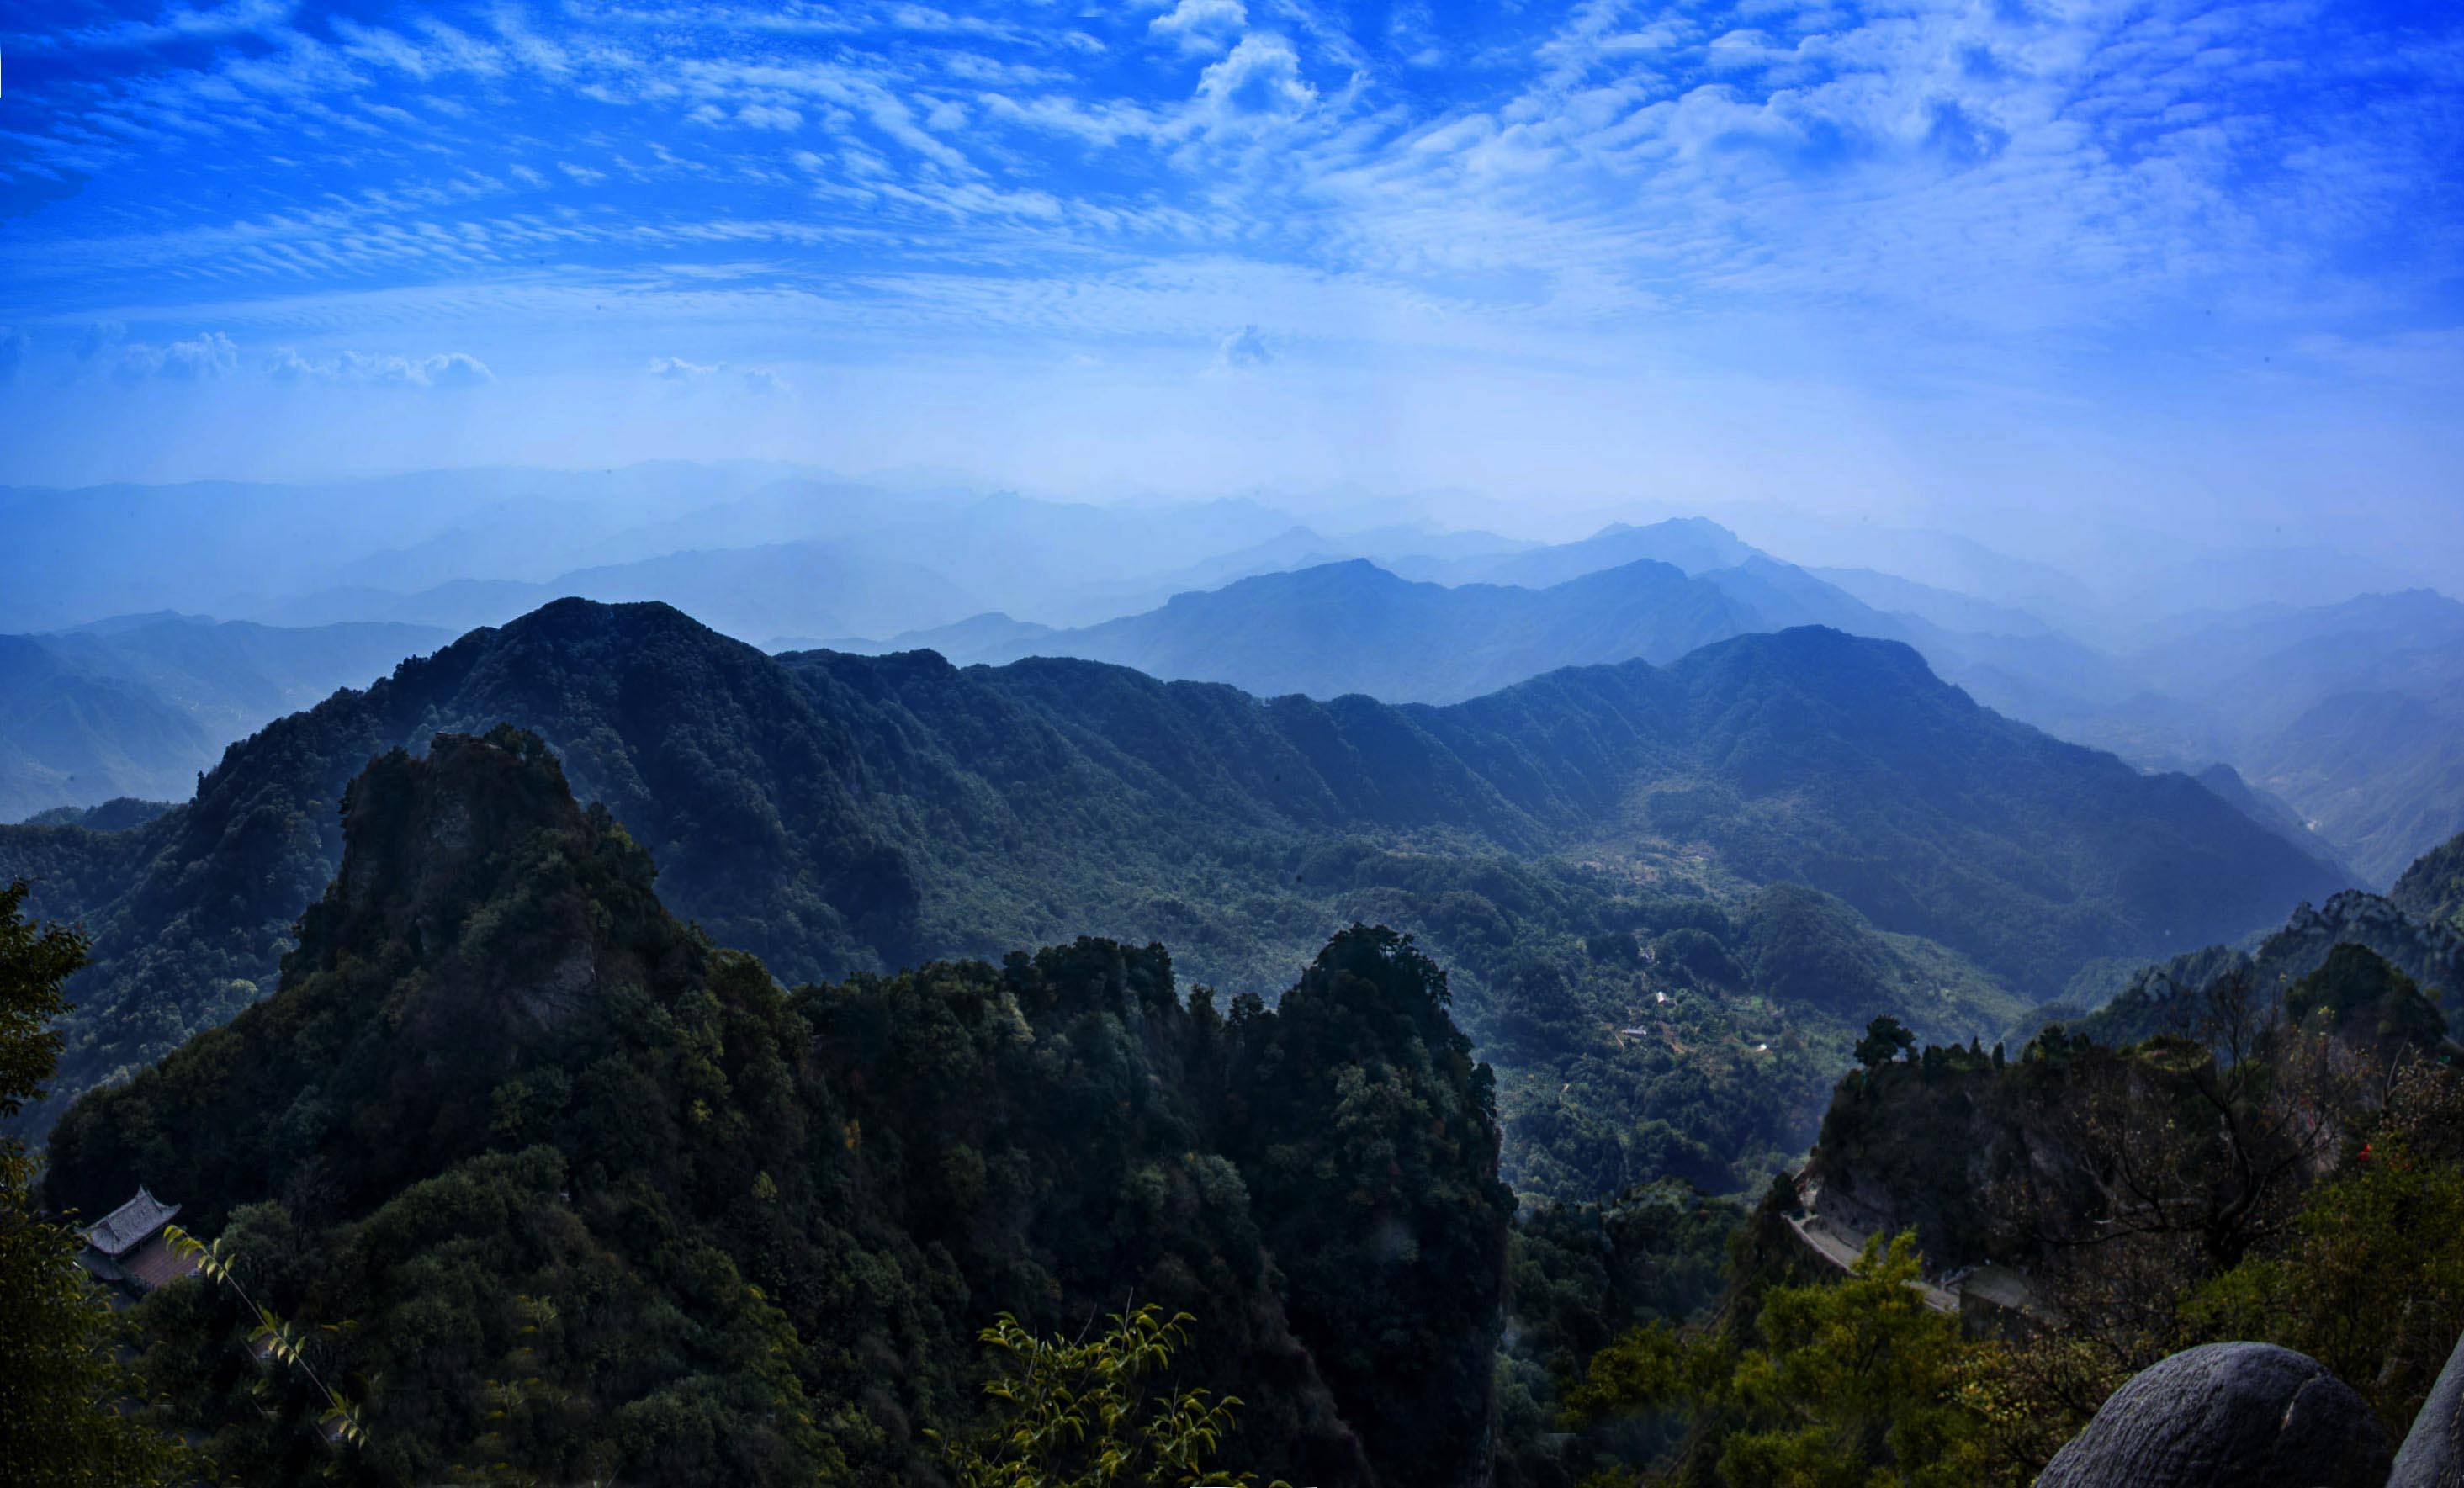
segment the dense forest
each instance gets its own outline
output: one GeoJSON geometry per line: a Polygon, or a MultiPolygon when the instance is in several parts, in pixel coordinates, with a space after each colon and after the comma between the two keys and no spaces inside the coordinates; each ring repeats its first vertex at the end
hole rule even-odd
{"type": "MultiPolygon", "coordinates": [[[[1404,934],[1357,925],[1334,934],[1275,1000],[1182,984],[1165,948],[1095,940],[790,987],[661,906],[654,859],[602,805],[581,806],[543,739],[503,726],[379,756],[341,795],[342,866],[298,924],[276,991],[121,1085],[85,1094],[54,1129],[41,1198],[54,1211],[99,1213],[142,1182],[179,1200],[206,1276],[156,1293],[125,1319],[141,1430],[176,1433],[187,1470],[218,1479],[483,1480],[1056,1482],[1095,1455],[1139,1465],[1137,1480],[1600,1485],[1648,1472],[1700,1483],[2023,1482],[2131,1369],[2205,1337],[2281,1338],[2360,1379],[2391,1424],[2409,1419],[2464,1316],[2445,1215],[2464,1176],[2464,1098],[2438,997],[2367,946],[2340,940],[2281,991],[2239,966],[2197,989],[2191,1029],[2119,1048],[2050,1028],[2017,1053],[1915,1044],[1889,1011],[1906,948],[1811,888],[1765,889],[1725,926],[1704,906],[1590,952],[1760,986],[1872,1027],[1832,1098],[1804,1183],[1776,1182],[1756,1211],[1665,1181],[1590,1203],[1518,1202],[1500,1176],[1499,1086],[1454,1020],[1451,977],[1404,934]],[[1981,1262],[2028,1269],[2060,1322],[2021,1345],[1965,1330],[1923,1304],[1913,1282],[1981,1262]],[[1810,1189],[1876,1234],[1845,1280],[1808,1264],[1779,1215],[1810,1189]],[[2340,1312],[2377,1287],[2408,1288],[2420,1309],[2401,1329],[2349,1329],[2340,1312]],[[2083,1255],[2079,1239],[2119,1222],[2120,1244],[2083,1255]]],[[[11,933],[58,977],[78,952],[28,930],[11,901],[11,933]]]]}
{"type": "Polygon", "coordinates": [[[1565,1400],[1590,1427],[1646,1421],[1664,1434],[1653,1480],[1676,1484],[2030,1484],[2125,1380],[2181,1350],[2233,1339],[2298,1349],[2357,1392],[2373,1438],[2403,1441],[2464,1331],[2464,1052],[2447,1035],[2456,980],[2424,985],[2365,943],[2331,937],[2300,974],[2278,978],[2306,934],[2299,917],[2259,957],[2215,958],[2168,995],[2162,1029],[2114,1043],[2054,1026],[2014,1049],[1924,1045],[1879,1018],[1836,1094],[1805,1171],[1772,1189],[1738,1235],[1719,1308],[1689,1325],[1644,1319],[1593,1356],[1565,1400]],[[1866,1240],[1844,1276],[1818,1258],[1793,1227],[1807,1212],[1866,1240]],[[1945,1312],[1925,1300],[1990,1271],[1995,1282],[1945,1312]]]}
{"type": "MultiPolygon", "coordinates": [[[[1168,945],[1189,977],[1271,998],[1331,934],[1357,921],[1412,932],[1450,968],[1460,1021],[1498,1065],[1507,1180],[1526,1196],[1582,1200],[1671,1175],[1721,1192],[1748,1190],[1805,1143],[1861,1018],[1885,1008],[1933,1039],[1992,1036],[2095,958],[2141,957],[2241,933],[2336,886],[2317,864],[2185,777],[2149,777],[1994,716],[1933,677],[1908,649],[1815,629],[1736,639],[1673,665],[1576,668],[1450,709],[1270,699],[1071,661],[956,669],[932,654],[763,656],[662,606],[563,602],[457,644],[234,745],[190,802],[120,832],[74,824],[0,828],[0,873],[33,881],[35,912],[87,927],[95,963],[75,981],[60,1095],[123,1077],[270,993],[296,921],[340,864],[337,805],[345,783],[376,755],[506,721],[539,733],[576,783],[653,852],[675,908],[791,981],[822,980],[1091,934],[1168,945]]],[[[58,1098],[19,1118],[39,1132],[58,1098]]]]}
{"type": "Polygon", "coordinates": [[[301,1379],[254,1411],[261,1382],[243,1346],[260,1307],[313,1330],[314,1372],[347,1394],[365,1441],[351,1471],[371,1480],[431,1481],[451,1474],[703,1481],[905,1480],[983,1426],[975,1334],[1006,1315],[1033,1333],[1076,1334],[1094,1317],[1148,1304],[1192,1319],[1174,1368],[1242,1403],[1224,1460],[1304,1482],[1470,1482],[1489,1451],[1511,1198],[1499,1181],[1490,1078],[1447,1018],[1445,974],[1397,934],[1359,928],[1335,937],[1278,1002],[1181,994],[1165,952],[1099,941],[782,992],[758,962],[669,917],[654,896],[652,861],[602,809],[581,810],[538,738],[503,730],[379,760],[346,793],[344,868],[305,918],[277,993],[121,1087],[89,1095],[55,1130],[47,1185],[55,1202],[93,1212],[140,1180],[177,1194],[242,1288],[169,1288],[143,1308],[147,1377],[222,1475],[259,1481],[303,1472],[329,1400],[301,1379]]]}

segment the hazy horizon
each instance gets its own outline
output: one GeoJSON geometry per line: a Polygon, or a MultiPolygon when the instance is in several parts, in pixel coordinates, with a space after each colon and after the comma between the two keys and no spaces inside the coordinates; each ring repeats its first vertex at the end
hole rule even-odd
{"type": "Polygon", "coordinates": [[[2464,560],[2464,298],[2456,160],[2464,156],[2464,28],[2431,5],[2003,4],[1323,8],[1294,0],[1182,0],[1094,10],[839,6],[750,12],[550,6],[424,11],[236,0],[219,7],[98,6],[11,33],[0,185],[0,485],[349,477],[469,465],[583,468],[750,455],[851,472],[956,468],[970,484],[1070,499],[1255,495],[1303,512],[1399,497],[1529,514],[1529,536],[1566,537],[1601,519],[1704,512],[1770,545],[1785,523],[1944,530],[2091,572],[2162,548],[2328,548],[2424,582],[2464,560]]]}

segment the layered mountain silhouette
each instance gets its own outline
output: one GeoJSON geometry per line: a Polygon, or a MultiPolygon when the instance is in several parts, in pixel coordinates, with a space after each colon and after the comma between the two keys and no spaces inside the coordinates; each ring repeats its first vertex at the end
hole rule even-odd
{"type": "Polygon", "coordinates": [[[1168,678],[1227,682],[1262,695],[1365,693],[1387,701],[1459,702],[1561,667],[1630,660],[1666,661],[1726,637],[1815,624],[1914,646],[1937,672],[2005,714],[2115,750],[2142,766],[2199,773],[2236,805],[2332,868],[2383,882],[2464,821],[2464,760],[2445,687],[2464,647],[2464,606],[2423,594],[2191,626],[2170,646],[2124,657],[2095,650],[2017,611],[1870,572],[1814,572],[1752,551],[1711,523],[1665,523],[1473,564],[1397,564],[1405,572],[1493,572],[1548,587],[1417,581],[1360,558],[1252,577],[1098,624],[1064,630],[991,613],[849,649],[932,648],[963,665],[1058,655],[1114,662],[1168,678]],[[1647,558],[1588,569],[1604,555],[1644,546],[1678,553],[1691,567],[1647,558]],[[2230,777],[2202,771],[2226,758],[2248,762],[2230,777]]]}
{"type": "Polygon", "coordinates": [[[440,646],[450,633],[413,625],[356,623],[299,628],[231,623],[164,613],[123,617],[59,633],[0,637],[0,821],[14,821],[53,806],[92,806],[118,797],[185,799],[226,744],[267,721],[388,670],[405,656],[440,646]]]}
{"type": "Polygon", "coordinates": [[[1393,565],[1403,576],[1455,584],[1477,583],[1546,588],[1601,571],[1647,561],[1667,564],[1691,575],[1733,567],[1761,554],[1720,524],[1701,517],[1683,517],[1641,525],[1611,523],[1585,538],[1509,553],[1402,558],[1393,565]]]}
{"type": "Polygon", "coordinates": [[[972,607],[966,594],[932,569],[842,543],[804,541],[716,550],[692,549],[629,562],[575,569],[544,581],[458,580],[405,596],[369,589],[321,591],[288,607],[302,618],[356,612],[458,631],[503,622],[560,597],[579,596],[614,603],[656,600],[688,608],[726,633],[756,639],[785,634],[839,634],[868,623],[913,626],[958,617],[972,607]]]}
{"type": "Polygon", "coordinates": [[[1669,564],[1647,559],[1538,589],[1482,583],[1452,587],[1404,580],[1362,558],[1243,580],[1217,591],[1178,595],[1158,610],[1068,631],[1008,630],[983,624],[976,636],[956,627],[910,638],[921,645],[959,644],[958,660],[1001,663],[1033,655],[1068,656],[1127,666],[1167,679],[1223,681],[1262,695],[1301,693],[1323,698],[1356,692],[1395,702],[1454,702],[1489,692],[1561,667],[1640,659],[1666,663],[1708,643],[1760,628],[1757,613],[1669,564]]]}
{"type": "Polygon", "coordinates": [[[365,691],[344,691],[232,747],[191,801],[121,833],[65,826],[0,828],[0,876],[34,879],[37,913],[82,921],[96,936],[96,964],[77,980],[61,1084],[69,1093],[151,1060],[270,990],[294,921],[337,869],[342,785],[378,754],[506,722],[539,733],[583,797],[603,802],[658,859],[671,904],[794,979],[1098,933],[1168,943],[1194,977],[1266,992],[1375,891],[1426,870],[1488,874],[1507,922],[1636,895],[1796,881],[1836,895],[1883,930],[1929,937],[2040,1000],[2092,957],[2146,957],[2245,933],[2341,886],[2329,871],[2185,777],[2152,777],[1997,716],[1935,677],[1908,647],[1815,629],[1733,638],[1660,667],[1642,662],[1566,669],[1450,708],[1252,696],[1224,686],[1166,683],[1119,667],[1057,659],[961,669],[934,655],[762,654],[666,607],[564,601],[408,663],[365,691]],[[1507,888],[1517,863],[1564,876],[1572,886],[1507,888]]]}
{"type": "MultiPolygon", "coordinates": [[[[2149,768],[2197,774],[2222,760],[2257,793],[2291,805],[2304,847],[2383,887],[2417,855],[2464,826],[2464,730],[2455,708],[2464,605],[2423,590],[2200,614],[2191,607],[2234,598],[2348,596],[2389,576],[2324,555],[2226,550],[2197,572],[2108,577],[2133,596],[2118,608],[2050,569],[1946,536],[1792,520],[1769,539],[1813,567],[1793,568],[1703,517],[1607,527],[1553,545],[1437,526],[1409,504],[1335,503],[1308,522],[1260,500],[1099,505],[968,492],[929,479],[868,486],[759,462],[668,463],[595,471],[454,470],[307,487],[221,483],[56,492],[0,490],[0,514],[25,540],[0,558],[0,627],[53,632],[121,610],[163,605],[295,626],[383,620],[459,630],[506,622],[559,596],[669,602],[765,649],[937,650],[960,663],[1061,653],[1119,660],[1262,693],[1364,691],[1387,701],[1457,702],[1568,664],[1674,657],[1716,633],[1717,599],[1600,578],[1638,563],[1665,563],[1727,600],[1737,633],[1816,624],[1916,646],[1933,669],[1997,711],[2149,768]],[[1455,604],[1355,580],[1356,612],[1316,592],[1307,627],[1249,609],[1325,583],[1301,572],[1364,558],[1400,579],[1454,586],[1455,604]],[[1548,593],[1573,581],[1589,600],[1500,600],[1494,586],[1548,593]],[[1395,624],[1407,610],[1431,624],[1426,638],[1395,624]]],[[[0,820],[131,794],[182,799],[196,771],[278,708],[228,729],[185,704],[203,738],[118,680],[98,687],[81,664],[75,683],[5,690],[25,725],[0,739],[0,820]]],[[[283,700],[288,709],[436,641],[430,637],[283,700]]]]}

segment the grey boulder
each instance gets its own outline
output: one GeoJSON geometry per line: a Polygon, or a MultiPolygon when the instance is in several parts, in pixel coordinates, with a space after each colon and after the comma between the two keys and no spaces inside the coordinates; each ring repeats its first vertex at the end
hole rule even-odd
{"type": "Polygon", "coordinates": [[[2384,1430],[2363,1398],[2308,1356],[2271,1345],[2225,1342],[2174,1354],[2132,1378],[2102,1406],[2085,1429],[2060,1450],[2037,1480],[2037,1488],[2381,1488],[2387,1480],[2391,1455],[2384,1430]]]}
{"type": "Polygon", "coordinates": [[[2411,1425],[2387,1481],[2387,1488],[2464,1488],[2464,1343],[2460,1341],[2411,1425]]]}

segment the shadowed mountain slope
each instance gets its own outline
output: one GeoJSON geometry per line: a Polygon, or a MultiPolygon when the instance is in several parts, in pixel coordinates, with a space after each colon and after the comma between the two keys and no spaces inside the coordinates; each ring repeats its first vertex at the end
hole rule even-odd
{"type": "Polygon", "coordinates": [[[824,975],[1094,932],[1169,940],[1200,977],[1261,990],[1343,919],[1311,879],[1313,855],[1356,836],[1385,852],[1591,861],[1640,891],[1665,862],[1749,885],[1791,878],[1838,895],[1882,929],[1937,939],[2043,998],[2087,957],[2152,954],[2239,934],[2337,886],[2318,866],[2184,777],[2153,777],[1995,716],[1933,677],[1908,648],[1814,629],[1735,639],[1660,669],[1640,663],[1565,670],[1451,709],[1251,697],[1226,687],[1162,683],[1121,667],[1054,660],[960,671],[931,654],[766,656],[661,605],[607,606],[569,600],[407,664],[364,692],[345,691],[233,747],[192,801],[127,832],[0,828],[0,875],[36,878],[39,913],[83,920],[97,935],[96,965],[79,978],[62,1084],[82,1089],[224,1020],[269,987],[291,924],[340,862],[334,802],[367,759],[438,733],[511,722],[542,733],[584,797],[602,801],[660,859],[673,904],[792,978],[824,975]]]}

